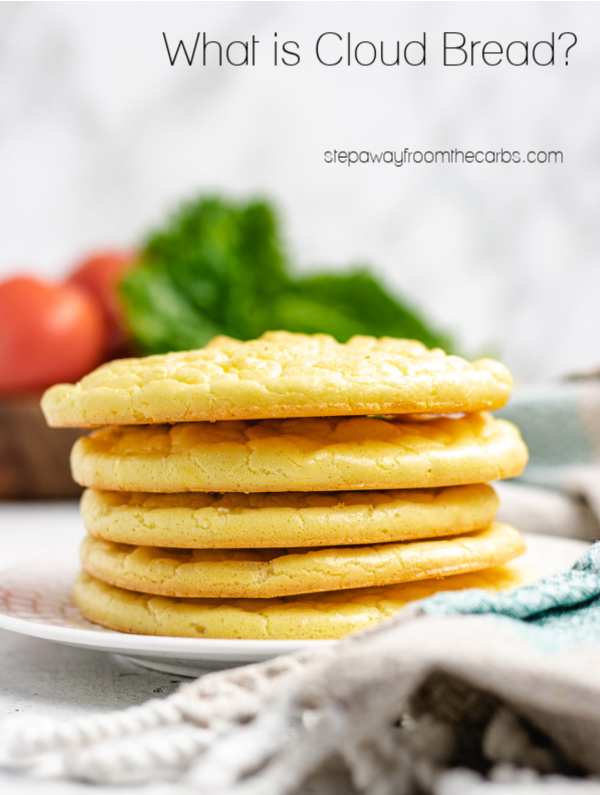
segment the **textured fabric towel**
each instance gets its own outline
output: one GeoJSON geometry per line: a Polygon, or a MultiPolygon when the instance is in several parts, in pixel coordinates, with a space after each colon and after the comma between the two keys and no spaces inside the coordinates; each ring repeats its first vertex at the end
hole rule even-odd
{"type": "Polygon", "coordinates": [[[519,425],[530,452],[530,461],[523,475],[514,481],[498,484],[497,489],[501,499],[500,520],[515,524],[523,531],[568,536],[591,540],[600,539],[600,376],[592,376],[572,379],[546,385],[536,385],[517,389],[508,406],[497,414],[519,425]]]}

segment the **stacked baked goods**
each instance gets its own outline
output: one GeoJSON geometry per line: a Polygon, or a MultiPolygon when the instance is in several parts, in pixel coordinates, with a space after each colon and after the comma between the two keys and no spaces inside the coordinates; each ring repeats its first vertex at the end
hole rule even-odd
{"type": "Polygon", "coordinates": [[[82,514],[88,533],[81,551],[82,569],[74,588],[74,601],[90,621],[124,632],[218,638],[334,638],[376,624],[412,600],[443,590],[471,587],[504,588],[519,583],[519,572],[506,564],[525,550],[519,531],[494,521],[498,501],[489,481],[521,474],[528,455],[517,428],[486,413],[505,404],[513,383],[506,367],[489,359],[471,363],[413,341],[356,337],[342,345],[329,336],[272,332],[248,343],[219,336],[202,350],[115,361],[102,366],[75,385],[56,385],[46,392],[41,405],[50,426],[100,428],[75,443],[72,455],[73,478],[87,489],[82,498],[82,514]]]}

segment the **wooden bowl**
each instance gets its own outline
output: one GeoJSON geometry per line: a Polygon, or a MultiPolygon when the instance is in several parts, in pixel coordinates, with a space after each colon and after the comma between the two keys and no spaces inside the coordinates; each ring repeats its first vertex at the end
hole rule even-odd
{"type": "Polygon", "coordinates": [[[76,429],[52,429],[47,427],[39,405],[41,394],[0,396],[0,498],[61,498],[78,496],[83,490],[72,480],[69,463],[70,450],[73,444],[83,431],[76,429]]]}

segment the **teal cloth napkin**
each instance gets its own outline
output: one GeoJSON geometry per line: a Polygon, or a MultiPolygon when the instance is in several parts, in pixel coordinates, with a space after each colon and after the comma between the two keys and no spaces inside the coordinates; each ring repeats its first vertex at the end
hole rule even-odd
{"type": "Polygon", "coordinates": [[[517,481],[522,484],[550,488],[588,500],[600,519],[600,377],[591,377],[517,388],[507,407],[497,412],[497,416],[510,420],[519,427],[530,452],[530,461],[524,473],[517,481]]]}
{"type": "Polygon", "coordinates": [[[530,452],[530,461],[520,481],[533,485],[564,489],[570,471],[600,465],[600,378],[582,378],[548,384],[533,385],[517,388],[507,407],[495,414],[514,423],[519,427],[530,452]]]}
{"type": "Polygon", "coordinates": [[[519,527],[522,531],[567,536],[593,541],[600,539],[600,377],[588,377],[517,388],[507,407],[496,414],[513,422],[519,427],[530,452],[530,461],[522,476],[514,480],[497,484],[501,503],[499,519],[519,527]]]}
{"type": "Polygon", "coordinates": [[[441,593],[422,601],[419,606],[427,615],[486,615],[510,622],[531,645],[547,651],[563,650],[581,644],[600,644],[600,541],[583,555],[570,570],[513,590],[494,594],[480,589],[441,593]]]}

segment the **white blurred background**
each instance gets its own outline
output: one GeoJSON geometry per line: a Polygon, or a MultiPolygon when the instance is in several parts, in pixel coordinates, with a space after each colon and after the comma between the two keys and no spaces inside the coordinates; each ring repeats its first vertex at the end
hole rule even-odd
{"type": "Polygon", "coordinates": [[[289,248],[300,269],[368,263],[391,286],[454,336],[465,353],[493,352],[511,366],[520,380],[529,381],[600,367],[600,6],[596,3],[247,3],[0,3],[0,278],[22,270],[57,278],[94,248],[135,244],[183,200],[204,191],[273,198],[280,208],[289,248]],[[540,67],[442,67],[438,47],[443,30],[459,30],[472,39],[544,39],[554,32],[573,31],[579,40],[570,53],[569,66],[540,67]],[[563,149],[564,165],[447,166],[334,166],[323,163],[324,149],[401,149],[405,148],[563,149]],[[327,67],[316,65],[311,48],[319,33],[329,30],[373,40],[406,41],[427,31],[432,58],[426,67],[327,67]],[[264,43],[264,61],[256,67],[169,66],[161,34],[192,42],[198,30],[224,42],[256,36],[264,43]],[[298,68],[272,68],[267,57],[274,32],[300,43],[304,57],[298,68]]]}

